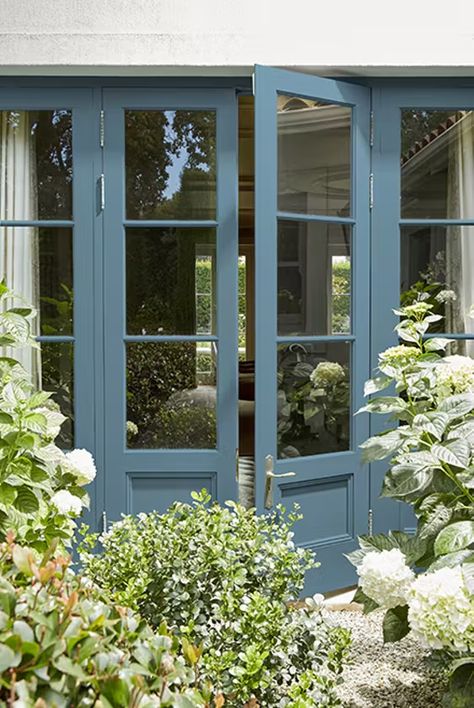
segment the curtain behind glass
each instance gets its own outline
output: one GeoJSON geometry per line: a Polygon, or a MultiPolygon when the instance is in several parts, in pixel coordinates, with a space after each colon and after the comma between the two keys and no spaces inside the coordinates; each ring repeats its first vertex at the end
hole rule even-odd
{"type": "MultiPolygon", "coordinates": [[[[36,178],[34,137],[28,112],[0,111],[0,220],[33,220],[37,218],[36,178]]],[[[7,286],[37,309],[38,315],[34,322],[35,334],[39,334],[39,257],[38,230],[34,227],[24,227],[20,229],[13,227],[0,227],[0,278],[5,278],[7,286]]],[[[39,385],[41,380],[41,363],[39,350],[27,347],[16,352],[4,351],[4,355],[12,355],[19,359],[27,371],[31,373],[35,385],[39,385]]]]}

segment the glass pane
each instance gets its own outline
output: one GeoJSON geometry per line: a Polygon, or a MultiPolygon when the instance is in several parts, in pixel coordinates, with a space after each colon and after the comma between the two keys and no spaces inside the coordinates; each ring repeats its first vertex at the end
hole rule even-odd
{"type": "Polygon", "coordinates": [[[0,172],[2,176],[0,191],[0,220],[72,219],[72,117],[71,112],[65,110],[39,111],[11,111],[0,111],[0,172]]]}
{"type": "Polygon", "coordinates": [[[279,458],[314,455],[339,451],[348,450],[350,445],[350,343],[344,342],[319,343],[305,344],[295,342],[278,346],[278,388],[277,393],[278,411],[277,416],[278,454],[279,458]]]}
{"type": "Polygon", "coordinates": [[[35,332],[45,335],[69,335],[73,333],[73,294],[72,290],[73,280],[72,229],[58,228],[13,227],[0,227],[0,277],[5,278],[8,286],[36,308],[40,316],[34,322],[35,332]]]}
{"type": "Polygon", "coordinates": [[[293,96],[279,95],[278,100],[278,209],[282,211],[337,216],[349,216],[351,211],[351,108],[293,96]]]}
{"type": "Polygon", "coordinates": [[[216,448],[216,378],[217,356],[215,344],[210,342],[160,342],[156,343],[135,343],[127,345],[127,445],[132,448],[216,448]]]}
{"type": "Polygon", "coordinates": [[[474,165],[474,115],[472,111],[431,111],[411,109],[406,109],[402,111],[401,134],[401,214],[403,218],[465,219],[474,217],[474,190],[472,184],[474,165]]]}
{"type": "Polygon", "coordinates": [[[210,334],[215,332],[216,296],[216,238],[214,229],[127,229],[126,238],[127,316],[127,330],[129,334],[210,334]]]}
{"type": "Polygon", "coordinates": [[[73,397],[74,389],[73,366],[73,343],[46,343],[42,342],[41,347],[41,386],[43,390],[53,392],[53,399],[59,406],[63,414],[68,418],[61,427],[61,431],[55,443],[63,449],[72,449],[74,445],[74,408],[73,397]]]}
{"type": "Polygon", "coordinates": [[[132,110],[125,112],[126,213],[128,219],[215,219],[216,187],[216,116],[214,111],[194,110],[161,111],[155,110],[140,111],[132,110]]]}
{"type": "Polygon", "coordinates": [[[278,225],[278,335],[298,334],[303,335],[321,335],[349,333],[351,329],[351,226],[318,222],[302,222],[281,220],[278,225]]]}
{"type": "Polygon", "coordinates": [[[474,226],[429,226],[401,227],[401,304],[409,304],[420,297],[429,301],[433,306],[433,313],[442,315],[444,319],[431,325],[430,332],[465,333],[474,333],[474,226]]]}

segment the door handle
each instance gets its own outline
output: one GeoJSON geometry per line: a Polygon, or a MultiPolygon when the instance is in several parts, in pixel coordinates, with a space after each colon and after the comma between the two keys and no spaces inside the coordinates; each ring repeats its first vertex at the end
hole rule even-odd
{"type": "Polygon", "coordinates": [[[273,506],[273,479],[278,478],[292,477],[296,476],[296,473],[292,471],[281,473],[274,473],[274,460],[272,455],[266,455],[265,460],[265,508],[270,510],[273,506]]]}

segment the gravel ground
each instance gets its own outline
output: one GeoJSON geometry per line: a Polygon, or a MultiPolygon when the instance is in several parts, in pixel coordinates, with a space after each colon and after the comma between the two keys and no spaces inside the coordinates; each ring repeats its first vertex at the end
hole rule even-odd
{"type": "Polygon", "coordinates": [[[340,610],[331,613],[332,623],[352,629],[351,661],[344,670],[343,677],[344,681],[338,689],[340,698],[346,708],[439,708],[445,685],[444,678],[431,668],[427,660],[428,652],[408,636],[398,643],[384,645],[382,637],[383,612],[375,612],[365,616],[360,611],[340,610]]]}

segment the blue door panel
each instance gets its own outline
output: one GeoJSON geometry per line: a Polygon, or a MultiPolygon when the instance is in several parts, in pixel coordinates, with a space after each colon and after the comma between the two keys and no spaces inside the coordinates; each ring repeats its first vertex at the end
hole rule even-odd
{"type": "Polygon", "coordinates": [[[363,404],[363,382],[369,375],[369,189],[370,155],[369,137],[370,93],[367,88],[312,76],[257,66],[255,72],[256,235],[256,497],[259,511],[268,506],[268,455],[273,458],[273,473],[277,475],[295,474],[293,477],[272,478],[274,504],[280,502],[291,509],[294,501],[301,505],[304,516],[296,528],[296,542],[315,551],[322,567],[309,575],[306,591],[314,592],[348,586],[355,582],[355,572],[343,555],[356,547],[358,534],[367,532],[369,475],[367,467],[362,465],[357,447],[368,436],[368,420],[360,415],[350,420],[350,447],[349,451],[277,459],[277,345],[289,340],[304,346],[336,342],[350,348],[351,386],[351,412],[363,404]],[[349,335],[277,337],[277,222],[288,218],[313,223],[321,222],[345,224],[352,232],[352,331],[349,335]],[[350,107],[351,114],[352,217],[327,216],[323,213],[290,215],[278,211],[277,202],[278,189],[277,118],[278,97],[282,94],[350,107]]]}

